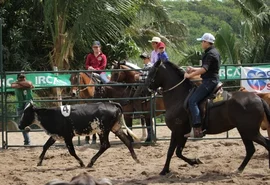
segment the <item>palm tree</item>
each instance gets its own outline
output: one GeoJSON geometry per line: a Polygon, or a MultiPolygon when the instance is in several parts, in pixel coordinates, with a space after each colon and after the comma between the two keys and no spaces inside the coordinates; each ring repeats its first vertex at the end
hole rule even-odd
{"type": "Polygon", "coordinates": [[[256,63],[264,63],[268,62],[269,64],[270,52],[270,9],[268,5],[262,0],[234,0],[235,3],[240,7],[242,12],[245,16],[248,19],[244,22],[246,30],[245,28],[244,32],[250,32],[252,38],[249,47],[251,48],[249,52],[251,57],[249,62],[256,63]]]}
{"type": "Polygon", "coordinates": [[[69,68],[69,59],[73,57],[73,52],[74,44],[79,40],[83,40],[85,46],[89,46],[93,40],[99,40],[105,43],[112,38],[117,38],[126,26],[126,22],[130,20],[137,8],[136,0],[108,0],[110,1],[102,0],[97,1],[95,0],[84,0],[80,1],[68,0],[47,0],[43,1],[45,22],[48,27],[52,37],[50,57],[50,61],[51,67],[56,66],[60,69],[69,68]]]}
{"type": "Polygon", "coordinates": [[[131,26],[127,28],[126,33],[130,35],[138,45],[143,48],[148,47],[150,50],[150,46],[148,42],[153,36],[157,36],[161,38],[164,42],[175,48],[178,46],[183,46],[183,41],[184,41],[188,31],[186,25],[180,22],[174,21],[170,21],[168,13],[164,6],[163,7],[160,0],[144,0],[146,1],[141,1],[138,12],[137,11],[136,17],[133,22],[131,26]]]}

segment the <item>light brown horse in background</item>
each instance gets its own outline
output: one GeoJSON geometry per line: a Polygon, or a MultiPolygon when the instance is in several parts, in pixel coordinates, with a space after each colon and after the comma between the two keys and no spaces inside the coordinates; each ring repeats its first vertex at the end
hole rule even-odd
{"type": "MultiPolygon", "coordinates": [[[[86,99],[90,97],[94,97],[95,91],[95,86],[90,86],[82,87],[72,86],[71,89],[71,94],[73,97],[78,94],[79,97],[83,99],[86,99]]],[[[76,85],[82,84],[91,85],[95,84],[95,82],[91,79],[93,78],[88,78],[86,73],[81,72],[79,73],[72,73],[70,77],[71,84],[76,85]]]]}
{"type": "MultiPolygon", "coordinates": [[[[93,98],[95,93],[95,86],[86,86],[84,87],[72,86],[70,92],[72,97],[78,96],[79,97],[82,99],[86,99],[93,98]]],[[[86,73],[82,72],[78,73],[72,73],[70,77],[71,86],[72,85],[80,85],[78,84],[92,85],[96,83],[91,79],[93,78],[88,78],[86,73]]],[[[97,138],[96,134],[93,134],[92,140],[92,144],[96,144],[96,140],[97,138]]],[[[91,136],[86,136],[85,138],[85,142],[88,143],[89,143],[90,137],[91,136]]],[[[88,102],[84,102],[82,103],[86,103],[88,102]]]]}
{"type": "MultiPolygon", "coordinates": [[[[123,71],[112,72],[111,77],[111,81],[119,82],[124,83],[138,83],[135,78],[135,74],[137,74],[141,72],[139,67],[134,68],[133,66],[128,66],[131,65],[125,62],[126,61],[123,61],[119,62],[113,62],[113,64],[112,68],[115,69],[123,69],[123,71]]],[[[157,110],[157,112],[154,112],[153,117],[160,115],[165,113],[165,108],[164,104],[163,99],[162,97],[156,97],[155,100],[155,110],[157,110]]],[[[151,105],[150,101],[136,100],[137,101],[141,101],[142,103],[141,110],[137,110],[140,111],[150,111],[151,109],[151,105]]],[[[146,122],[148,133],[151,132],[149,127],[152,127],[153,122],[149,116],[149,114],[145,114],[146,122]]]]}
{"type": "MultiPolygon", "coordinates": [[[[268,121],[266,115],[264,115],[264,119],[261,124],[261,129],[263,130],[267,130],[268,136],[269,139],[270,137],[270,124],[269,126],[268,121]]],[[[270,93],[256,93],[259,97],[265,100],[270,107],[270,93]]],[[[248,92],[244,87],[240,87],[239,91],[248,92]]]]}

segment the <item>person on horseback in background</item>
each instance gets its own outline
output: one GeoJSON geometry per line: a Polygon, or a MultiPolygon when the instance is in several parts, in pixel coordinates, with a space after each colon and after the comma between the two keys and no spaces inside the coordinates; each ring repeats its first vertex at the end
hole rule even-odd
{"type": "Polygon", "coordinates": [[[157,46],[158,48],[158,53],[159,51],[158,56],[158,61],[161,60],[162,62],[166,62],[170,60],[169,59],[167,52],[165,50],[165,46],[166,48],[165,43],[161,42],[159,42],[157,46]]]}
{"type": "Polygon", "coordinates": [[[190,133],[185,135],[185,137],[191,137],[200,138],[204,136],[202,129],[202,123],[199,106],[199,103],[207,97],[212,92],[219,82],[219,72],[221,60],[220,55],[216,48],[214,46],[215,37],[211,33],[205,33],[201,38],[196,39],[202,42],[201,45],[205,52],[202,58],[202,65],[200,68],[188,67],[184,76],[186,78],[191,78],[197,75],[201,75],[202,80],[202,84],[196,88],[196,89],[190,97],[188,101],[189,108],[192,118],[192,129],[190,133]]]}
{"type": "Polygon", "coordinates": [[[152,50],[151,54],[151,58],[150,59],[152,64],[156,64],[155,63],[158,59],[158,52],[159,54],[158,48],[157,46],[160,41],[161,43],[161,39],[158,37],[153,37],[151,41],[150,39],[149,41],[152,45],[153,50],[152,50]]]}
{"type": "MultiPolygon", "coordinates": [[[[87,56],[86,60],[85,65],[86,70],[104,70],[106,67],[107,63],[107,59],[106,55],[102,53],[101,49],[101,45],[99,41],[94,41],[92,45],[93,53],[89,53],[87,56]]],[[[108,83],[109,82],[109,78],[108,80],[105,70],[104,72],[94,72],[99,74],[102,82],[104,83],[108,83]]]]}
{"type": "MultiPolygon", "coordinates": [[[[149,68],[150,68],[154,65],[151,63],[150,56],[148,53],[145,52],[140,55],[141,60],[142,59],[143,59],[144,67],[145,71],[144,69],[141,73],[135,75],[135,80],[140,82],[141,83],[145,83],[145,81],[147,77],[149,72],[149,68]]],[[[143,85],[140,86],[139,85],[135,92],[133,96],[134,97],[139,97],[147,92],[148,92],[147,86],[143,85]]],[[[134,99],[134,107],[136,111],[140,110],[141,108],[141,101],[135,101],[134,99]]]]}

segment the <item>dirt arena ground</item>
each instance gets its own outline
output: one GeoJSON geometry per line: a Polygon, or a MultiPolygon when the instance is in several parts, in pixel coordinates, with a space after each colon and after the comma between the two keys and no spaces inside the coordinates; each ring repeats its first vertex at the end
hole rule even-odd
{"type": "MultiPolygon", "coordinates": [[[[96,178],[108,178],[116,185],[156,185],[179,184],[195,184],[214,185],[230,184],[253,185],[258,184],[263,185],[270,184],[270,172],[268,164],[268,152],[262,147],[256,144],[256,152],[251,160],[242,174],[236,174],[232,172],[241,164],[246,151],[240,139],[212,139],[196,141],[189,140],[183,153],[189,157],[198,157],[205,163],[197,166],[190,166],[183,161],[179,159],[174,155],[171,162],[171,172],[165,176],[158,175],[162,169],[165,162],[169,141],[158,141],[155,145],[138,147],[134,150],[142,163],[136,163],[131,157],[128,150],[124,145],[114,143],[119,143],[118,139],[114,138],[114,134],[109,136],[112,141],[112,147],[109,149],[98,159],[93,168],[80,168],[76,160],[70,155],[65,147],[58,146],[50,148],[47,153],[43,162],[43,166],[38,167],[36,166],[42,147],[10,147],[6,150],[0,150],[0,185],[43,185],[47,182],[53,179],[58,179],[68,181],[74,176],[85,171],[96,178]]],[[[82,146],[76,146],[76,152],[86,165],[97,151],[99,145],[86,145],[82,143],[82,146]]],[[[48,137],[45,133],[30,132],[32,145],[43,145],[48,137]]],[[[21,133],[8,133],[8,145],[18,145],[22,143],[22,137],[21,133]]],[[[158,137],[160,139],[168,138],[170,134],[166,127],[159,127],[157,131],[158,137]]],[[[236,130],[230,131],[230,136],[237,137],[236,130]]],[[[214,137],[226,137],[225,133],[214,137]]],[[[140,131],[136,130],[137,135],[141,135],[140,131]]],[[[73,142],[78,143],[77,137],[73,142]]]]}

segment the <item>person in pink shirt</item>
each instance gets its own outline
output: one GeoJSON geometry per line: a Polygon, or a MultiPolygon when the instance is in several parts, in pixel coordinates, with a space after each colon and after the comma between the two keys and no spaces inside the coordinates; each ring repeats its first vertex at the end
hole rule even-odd
{"type": "Polygon", "coordinates": [[[151,53],[151,63],[154,64],[158,59],[158,52],[159,54],[158,48],[157,46],[160,41],[161,43],[161,39],[158,37],[153,37],[151,41],[150,39],[149,42],[151,42],[153,50],[151,53]]]}
{"type": "MultiPolygon", "coordinates": [[[[94,41],[92,45],[93,53],[89,53],[87,56],[85,64],[85,68],[88,70],[105,70],[107,64],[107,59],[106,55],[102,53],[101,49],[101,45],[99,41],[94,41]]],[[[105,71],[103,72],[97,71],[99,72],[94,72],[100,74],[101,81],[104,83],[108,83],[109,81],[109,79],[108,79],[105,71]]]]}

